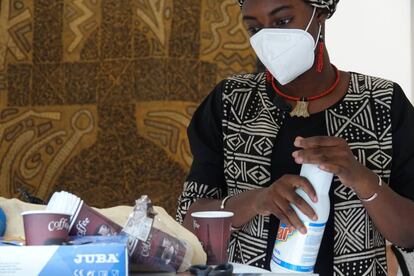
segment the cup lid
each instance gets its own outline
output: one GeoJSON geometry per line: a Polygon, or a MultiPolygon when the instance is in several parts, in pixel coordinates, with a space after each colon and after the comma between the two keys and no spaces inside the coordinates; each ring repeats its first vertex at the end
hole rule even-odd
{"type": "Polygon", "coordinates": [[[31,211],[26,211],[21,213],[22,216],[26,215],[37,214],[53,214],[66,215],[70,216],[70,214],[68,213],[55,211],[49,210],[33,210],[31,211]]]}
{"type": "Polygon", "coordinates": [[[200,212],[195,212],[191,214],[192,217],[201,218],[226,218],[234,216],[234,214],[233,212],[225,211],[204,211],[200,212]]]}

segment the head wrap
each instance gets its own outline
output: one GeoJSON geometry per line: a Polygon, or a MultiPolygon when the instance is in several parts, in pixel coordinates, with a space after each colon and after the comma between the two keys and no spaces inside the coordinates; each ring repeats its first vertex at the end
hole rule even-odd
{"type": "MultiPolygon", "coordinates": [[[[315,7],[323,9],[327,9],[329,14],[328,17],[331,17],[334,13],[336,9],[337,3],[338,5],[339,0],[303,0],[306,2],[315,7]]],[[[238,0],[238,1],[241,7],[245,1],[246,0],[238,0]]]]}

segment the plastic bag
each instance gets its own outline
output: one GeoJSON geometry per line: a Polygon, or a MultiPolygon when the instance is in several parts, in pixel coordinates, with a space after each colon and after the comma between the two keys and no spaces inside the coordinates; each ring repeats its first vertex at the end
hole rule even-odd
{"type": "Polygon", "coordinates": [[[155,220],[159,219],[154,211],[153,206],[148,196],[143,196],[137,200],[133,211],[130,215],[122,231],[128,235],[128,250],[131,264],[137,265],[139,271],[158,271],[179,272],[186,271],[191,266],[191,262],[193,255],[193,251],[190,245],[185,241],[169,234],[153,226],[155,220]]]}

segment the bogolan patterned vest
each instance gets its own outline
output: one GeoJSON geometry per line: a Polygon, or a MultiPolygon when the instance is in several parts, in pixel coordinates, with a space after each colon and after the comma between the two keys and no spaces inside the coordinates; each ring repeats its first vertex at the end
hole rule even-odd
{"type": "MultiPolygon", "coordinates": [[[[276,107],[272,102],[271,97],[266,90],[266,82],[265,73],[241,75],[229,78],[224,85],[223,94],[223,108],[224,112],[223,123],[225,166],[225,175],[229,195],[236,195],[248,190],[264,187],[270,184],[271,155],[278,132],[287,114],[276,107]]],[[[387,184],[390,176],[392,153],[391,104],[394,83],[385,80],[351,72],[351,79],[347,94],[340,103],[325,111],[327,131],[328,135],[346,139],[354,155],[360,162],[379,175],[387,184]]],[[[386,275],[387,271],[384,239],[374,226],[362,204],[353,191],[340,183],[336,176],[332,187],[334,191],[334,225],[335,230],[334,245],[334,275],[386,275]]],[[[257,216],[240,230],[232,234],[229,250],[231,261],[262,267],[267,267],[266,253],[269,228],[278,226],[269,225],[269,217],[257,216]]]]}

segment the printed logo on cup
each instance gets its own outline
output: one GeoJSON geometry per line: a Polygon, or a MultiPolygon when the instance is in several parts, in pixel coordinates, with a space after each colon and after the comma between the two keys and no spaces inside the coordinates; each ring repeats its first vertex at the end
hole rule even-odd
{"type": "Polygon", "coordinates": [[[85,236],[87,231],[87,227],[90,222],[89,218],[87,217],[83,220],[79,220],[76,226],[77,234],[79,236],[85,236]]]}
{"type": "Polygon", "coordinates": [[[48,231],[52,232],[55,231],[60,231],[64,229],[69,230],[69,223],[68,219],[64,218],[62,218],[58,221],[53,221],[49,222],[48,227],[48,231]]]}
{"type": "Polygon", "coordinates": [[[149,239],[142,244],[141,256],[146,257],[150,256],[151,247],[151,243],[152,235],[150,235],[149,239]]]}
{"type": "Polygon", "coordinates": [[[195,229],[199,229],[200,228],[200,224],[198,224],[196,220],[193,220],[193,228],[195,229]]]}

